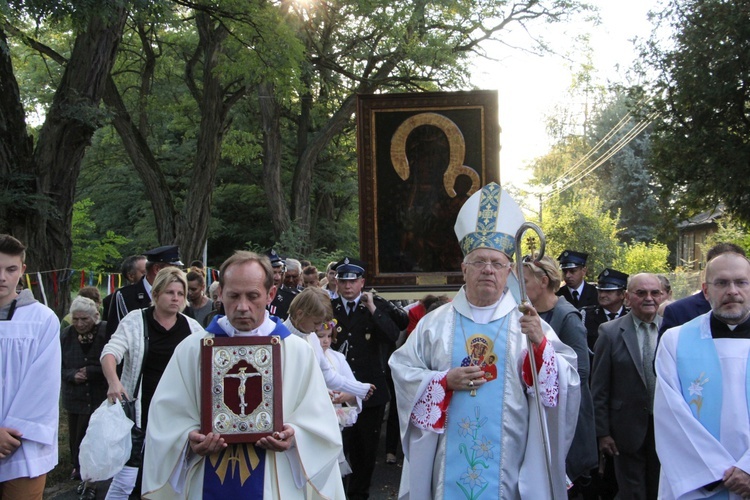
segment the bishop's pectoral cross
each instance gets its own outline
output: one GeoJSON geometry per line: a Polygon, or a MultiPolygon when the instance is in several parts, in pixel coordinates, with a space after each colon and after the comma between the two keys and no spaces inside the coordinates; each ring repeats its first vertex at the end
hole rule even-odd
{"type": "Polygon", "coordinates": [[[235,374],[229,374],[225,375],[225,378],[236,378],[240,381],[238,389],[238,394],[240,401],[240,416],[245,416],[245,410],[248,405],[247,404],[245,399],[246,389],[246,383],[248,378],[262,375],[259,373],[246,373],[247,366],[239,368],[239,373],[235,374]]]}

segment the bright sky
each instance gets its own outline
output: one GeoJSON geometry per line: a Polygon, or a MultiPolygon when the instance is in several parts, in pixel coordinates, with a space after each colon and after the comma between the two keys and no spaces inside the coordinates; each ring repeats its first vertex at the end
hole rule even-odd
{"type": "Polygon", "coordinates": [[[472,72],[472,83],[482,89],[498,89],[499,119],[502,128],[500,161],[501,169],[501,183],[522,187],[531,174],[523,168],[535,158],[544,155],[550,146],[545,127],[545,117],[554,113],[554,106],[567,104],[569,97],[566,93],[572,82],[572,71],[578,68],[583,55],[575,49],[575,36],[589,33],[597,81],[594,83],[625,82],[627,72],[637,55],[632,40],[647,38],[652,28],[646,16],[649,10],[657,7],[655,0],[631,0],[624,2],[609,0],[590,0],[599,10],[601,22],[598,26],[580,23],[573,25],[551,27],[544,25],[532,27],[531,33],[543,33],[546,40],[551,41],[557,50],[577,60],[573,62],[558,56],[541,57],[518,50],[503,48],[491,54],[498,62],[480,60],[472,72]]]}

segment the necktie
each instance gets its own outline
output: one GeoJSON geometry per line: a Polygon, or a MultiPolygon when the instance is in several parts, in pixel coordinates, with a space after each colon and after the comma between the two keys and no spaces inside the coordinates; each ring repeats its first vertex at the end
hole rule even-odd
{"type": "Polygon", "coordinates": [[[611,313],[607,313],[609,320],[612,320],[616,318],[617,314],[618,313],[609,312],[611,313]]]}
{"type": "Polygon", "coordinates": [[[347,302],[348,314],[349,318],[353,312],[356,305],[356,302],[352,301],[348,301],[350,302],[347,302]]]}
{"type": "Polygon", "coordinates": [[[643,370],[649,396],[649,408],[652,413],[653,411],[653,402],[656,377],[654,370],[654,361],[655,347],[652,332],[655,328],[655,323],[641,323],[642,334],[644,335],[642,352],[643,370]]]}
{"type": "Polygon", "coordinates": [[[579,301],[579,293],[577,290],[573,290],[571,294],[574,302],[574,305],[577,305],[579,301]]]}

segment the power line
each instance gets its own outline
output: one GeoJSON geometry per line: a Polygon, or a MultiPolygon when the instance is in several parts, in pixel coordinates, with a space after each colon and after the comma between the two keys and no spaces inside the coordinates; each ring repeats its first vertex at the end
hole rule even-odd
{"type": "MultiPolygon", "coordinates": [[[[563,192],[579,182],[603,164],[628,144],[653,122],[658,113],[654,112],[638,123],[624,135],[604,153],[590,165],[570,178],[563,181],[562,184],[552,189],[543,199],[546,200],[555,195],[563,192]]],[[[590,153],[600,146],[596,145],[590,153]]],[[[567,172],[572,172],[572,168],[567,172]]],[[[590,157],[592,154],[586,154],[590,157]]],[[[578,161],[576,165],[582,162],[578,161]]],[[[611,134],[606,135],[611,136],[611,134]]]]}
{"type": "Polygon", "coordinates": [[[588,152],[566,171],[564,172],[549,184],[553,186],[564,181],[572,175],[575,175],[575,171],[597,152],[597,150],[618,132],[630,121],[631,114],[629,111],[614,127],[591,148],[588,152]]]}

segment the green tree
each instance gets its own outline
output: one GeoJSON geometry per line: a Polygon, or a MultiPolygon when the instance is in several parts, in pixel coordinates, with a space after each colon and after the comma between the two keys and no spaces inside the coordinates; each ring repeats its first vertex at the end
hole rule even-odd
{"type": "Polygon", "coordinates": [[[750,234],[747,229],[747,226],[731,218],[723,218],[718,220],[718,231],[712,234],[707,237],[705,243],[701,245],[701,249],[704,254],[713,246],[719,243],[734,243],[744,249],[750,255],[750,234]]]}
{"type": "Polygon", "coordinates": [[[109,230],[104,233],[103,237],[98,236],[95,222],[89,217],[93,204],[90,200],[86,199],[74,203],[73,211],[71,237],[73,246],[71,268],[77,270],[84,270],[92,272],[103,272],[112,268],[113,263],[118,263],[122,258],[118,248],[127,243],[128,239],[109,230]]]}
{"type": "Polygon", "coordinates": [[[669,251],[666,245],[661,243],[656,243],[650,244],[643,242],[634,242],[626,245],[621,249],[619,257],[613,262],[613,268],[631,275],[642,272],[657,273],[667,273],[669,269],[668,261],[669,251]]]}
{"type": "MultiPolygon", "coordinates": [[[[31,2],[13,1],[0,4],[0,176],[16,195],[27,202],[16,206],[0,202],[0,230],[14,234],[28,246],[27,263],[29,270],[67,269],[71,262],[71,226],[75,188],[83,157],[95,130],[99,127],[102,119],[99,107],[107,77],[110,73],[121,37],[128,7],[125,3],[105,0],[94,4],[87,2],[31,2]],[[53,23],[60,18],[71,19],[72,47],[60,79],[56,84],[50,106],[46,110],[44,122],[35,138],[30,135],[26,126],[26,117],[18,84],[14,72],[11,45],[7,42],[9,33],[40,50],[46,47],[27,38],[17,27],[33,19],[41,23],[53,23]]],[[[58,314],[68,309],[69,301],[69,281],[61,282],[56,302],[58,314]]],[[[45,274],[45,290],[53,290],[51,274],[45,274]]]]}
{"type": "Polygon", "coordinates": [[[677,197],[678,202],[674,205],[683,219],[724,202],[731,213],[746,222],[750,221],[750,124],[748,117],[750,93],[750,3],[721,0],[670,0],[662,11],[655,14],[657,29],[650,41],[643,47],[644,75],[650,82],[644,88],[652,104],[651,109],[659,114],[652,140],[653,154],[653,168],[664,192],[677,197]],[[665,41],[664,32],[668,28],[673,35],[665,41]]]}
{"type": "Polygon", "coordinates": [[[618,219],[604,209],[602,201],[595,197],[578,198],[572,202],[563,204],[556,198],[552,198],[543,209],[543,217],[542,228],[545,234],[547,242],[546,252],[555,259],[563,250],[568,249],[588,253],[587,266],[588,270],[587,279],[593,281],[604,268],[613,266],[621,252],[620,244],[618,238],[618,219]]]}

